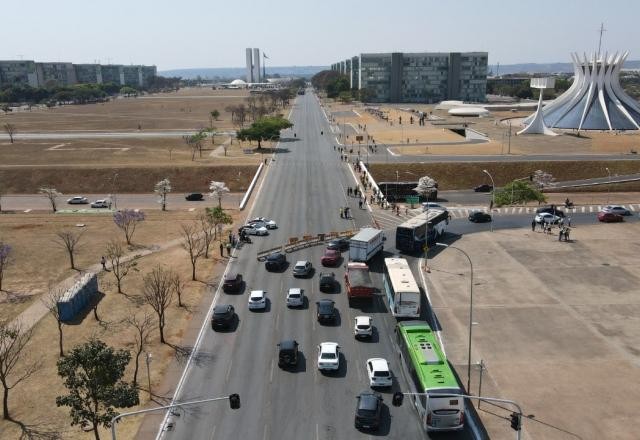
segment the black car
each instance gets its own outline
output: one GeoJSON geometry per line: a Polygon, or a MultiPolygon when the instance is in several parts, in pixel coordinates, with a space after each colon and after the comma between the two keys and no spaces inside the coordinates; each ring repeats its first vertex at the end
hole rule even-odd
{"type": "Polygon", "coordinates": [[[365,391],[358,396],[355,415],[355,425],[356,429],[368,429],[375,430],[379,429],[382,415],[383,397],[378,393],[369,391],[365,391]]]}
{"type": "Polygon", "coordinates": [[[335,288],[336,284],[335,275],[333,272],[321,272],[319,275],[319,290],[322,292],[333,292],[335,288]]]}
{"type": "Polygon", "coordinates": [[[564,218],[565,216],[564,212],[561,210],[555,205],[551,205],[543,207],[537,209],[535,213],[547,213],[558,216],[559,217],[564,218]]]}
{"type": "Polygon", "coordinates": [[[474,187],[474,191],[477,192],[489,192],[493,191],[493,186],[488,184],[484,184],[474,187]]]}
{"type": "Polygon", "coordinates": [[[234,272],[230,271],[224,275],[223,288],[224,293],[236,293],[240,291],[243,285],[243,278],[241,274],[234,272]]]}
{"type": "Polygon", "coordinates": [[[185,196],[185,199],[188,201],[202,201],[203,199],[204,198],[202,193],[190,193],[185,196]]]}
{"type": "Polygon", "coordinates": [[[336,311],[333,300],[325,299],[316,302],[317,308],[317,319],[319,323],[327,322],[331,322],[335,321],[336,317],[336,311]]]}
{"type": "Polygon", "coordinates": [[[490,214],[480,211],[475,211],[470,213],[468,220],[472,222],[477,223],[491,222],[492,218],[490,214]]]}
{"type": "Polygon", "coordinates": [[[278,252],[270,254],[266,259],[265,267],[268,271],[277,270],[282,270],[285,266],[287,261],[286,257],[283,253],[278,252]]]}
{"type": "Polygon", "coordinates": [[[283,340],[278,345],[278,366],[283,369],[297,366],[299,350],[297,341],[293,340],[283,340]]]}
{"type": "Polygon", "coordinates": [[[330,241],[327,245],[327,249],[334,250],[343,251],[349,249],[349,240],[345,238],[338,238],[330,241]]]}
{"type": "Polygon", "coordinates": [[[231,305],[217,305],[214,309],[213,314],[211,318],[211,325],[214,330],[221,329],[225,329],[230,328],[233,324],[236,317],[234,307],[231,305]]]}

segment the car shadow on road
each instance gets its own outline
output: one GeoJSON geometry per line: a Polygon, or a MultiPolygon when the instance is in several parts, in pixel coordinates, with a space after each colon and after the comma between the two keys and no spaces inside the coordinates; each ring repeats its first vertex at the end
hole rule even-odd
{"type": "Polygon", "coordinates": [[[345,378],[348,370],[348,362],[346,358],[342,352],[339,353],[340,361],[338,370],[320,370],[320,373],[324,376],[338,378],[345,378]]]}
{"type": "Polygon", "coordinates": [[[380,336],[377,327],[373,326],[372,331],[372,335],[369,337],[362,337],[356,338],[359,342],[368,343],[378,343],[379,341],[380,336]]]}
{"type": "Polygon", "coordinates": [[[306,363],[307,365],[307,361],[306,357],[302,351],[298,351],[298,362],[294,368],[285,371],[288,371],[294,373],[302,373],[306,372],[307,368],[306,363]]]}

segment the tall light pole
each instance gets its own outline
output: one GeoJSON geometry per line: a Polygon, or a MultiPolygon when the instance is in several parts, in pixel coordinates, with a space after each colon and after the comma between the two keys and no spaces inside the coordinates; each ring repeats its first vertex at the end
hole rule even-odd
{"type": "Polygon", "coordinates": [[[437,246],[441,246],[458,250],[460,252],[466,257],[470,265],[470,301],[469,318],[468,347],[468,355],[467,378],[467,393],[471,392],[470,391],[471,359],[472,334],[473,316],[473,266],[472,261],[468,254],[463,250],[455,246],[449,245],[442,243],[436,243],[437,246]]]}
{"type": "MultiPolygon", "coordinates": [[[[495,185],[494,180],[491,174],[485,169],[484,168],[483,172],[488,175],[491,180],[492,184],[492,199],[491,208],[491,212],[495,204],[495,185]]],[[[492,233],[493,231],[493,218],[490,224],[490,229],[492,233]]]]}
{"type": "Polygon", "coordinates": [[[112,196],[113,208],[116,209],[117,209],[117,205],[116,188],[116,180],[118,176],[118,173],[116,172],[113,177],[112,184],[112,196]]]}
{"type": "Polygon", "coordinates": [[[395,170],[396,176],[396,181],[395,194],[395,198],[394,203],[396,203],[397,205],[398,200],[398,196],[399,190],[398,192],[399,178],[399,171],[395,170]]]}
{"type": "Polygon", "coordinates": [[[146,366],[147,370],[148,386],[149,398],[151,399],[152,394],[151,385],[150,369],[150,365],[152,358],[152,353],[148,352],[145,353],[146,366]]]}
{"type": "Polygon", "coordinates": [[[608,184],[607,189],[608,187],[607,196],[607,205],[609,204],[610,198],[610,193],[611,177],[611,173],[608,167],[605,167],[606,172],[607,170],[608,176],[608,184]]]}

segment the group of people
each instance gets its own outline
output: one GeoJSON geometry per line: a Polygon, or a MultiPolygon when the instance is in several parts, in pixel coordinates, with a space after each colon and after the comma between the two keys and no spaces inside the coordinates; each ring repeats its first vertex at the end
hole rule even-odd
{"type": "MultiPolygon", "coordinates": [[[[570,223],[570,217],[568,220],[568,226],[564,224],[564,219],[561,219],[559,223],[559,232],[558,241],[570,241],[570,230],[571,232],[570,223]]],[[[553,224],[549,222],[543,222],[539,224],[543,233],[548,234],[553,234],[553,224]]],[[[535,220],[532,220],[532,231],[536,232],[535,231],[538,224],[535,220]]]]}
{"type": "Polygon", "coordinates": [[[351,218],[350,213],[350,208],[348,207],[340,207],[340,217],[342,218],[349,219],[351,218]]]}

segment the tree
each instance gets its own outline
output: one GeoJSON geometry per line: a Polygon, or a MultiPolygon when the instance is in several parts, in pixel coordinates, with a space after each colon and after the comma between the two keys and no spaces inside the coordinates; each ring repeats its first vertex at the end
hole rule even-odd
{"type": "Polygon", "coordinates": [[[278,116],[273,117],[262,117],[255,122],[248,128],[237,131],[236,135],[237,139],[244,141],[246,140],[258,142],[258,148],[261,148],[261,142],[265,140],[275,140],[279,139],[281,130],[293,127],[293,124],[285,118],[278,116]]]}
{"type": "Polygon", "coordinates": [[[437,190],[438,185],[436,181],[428,176],[420,177],[417,187],[413,189],[416,192],[422,197],[429,199],[430,195],[437,190]]]}
{"type": "Polygon", "coordinates": [[[534,187],[530,182],[521,180],[515,180],[515,181],[508,183],[494,194],[496,206],[502,206],[517,203],[526,203],[530,201],[546,202],[546,198],[542,192],[534,187]]]}
{"type": "Polygon", "coordinates": [[[158,202],[162,205],[162,211],[166,211],[166,202],[167,196],[171,191],[172,189],[170,181],[168,178],[166,178],[156,183],[154,190],[155,193],[158,194],[159,198],[158,202]]]}
{"type": "Polygon", "coordinates": [[[212,129],[213,127],[213,122],[214,120],[217,121],[219,120],[220,112],[216,109],[210,112],[210,123],[212,129]]]}
{"type": "Polygon", "coordinates": [[[58,306],[58,302],[61,300],[65,293],[64,289],[54,286],[50,282],[48,294],[41,300],[51,315],[56,321],[59,334],[59,356],[64,357],[63,342],[63,323],[58,306]]]}
{"type": "Polygon", "coordinates": [[[135,364],[132,385],[137,388],[137,377],[139,369],[139,360],[140,356],[148,344],[152,332],[155,325],[153,318],[146,310],[143,315],[132,313],[124,321],[133,329],[134,336],[135,354],[135,364]]]}
{"type": "Polygon", "coordinates": [[[113,216],[114,223],[124,232],[127,244],[131,246],[131,240],[138,224],[145,220],[145,214],[141,211],[137,211],[129,209],[125,209],[120,211],[116,211],[113,216]]]}
{"type": "Polygon", "coordinates": [[[229,188],[222,182],[211,181],[209,188],[210,191],[208,195],[209,197],[218,199],[218,207],[221,207],[221,200],[224,194],[230,192],[229,188]]]}
{"type": "Polygon", "coordinates": [[[0,382],[3,388],[3,418],[11,421],[8,405],[9,392],[20,383],[27,379],[39,369],[41,364],[40,361],[30,362],[23,366],[22,360],[26,352],[25,349],[31,338],[33,333],[33,329],[23,329],[22,324],[18,322],[16,323],[0,323],[0,382]]]}
{"type": "Polygon", "coordinates": [[[64,230],[56,233],[57,239],[55,243],[66,250],[68,254],[70,261],[70,265],[71,269],[76,269],[74,262],[74,256],[76,251],[78,247],[84,231],[75,232],[71,230],[64,230]]]}
{"type": "Polygon", "coordinates": [[[8,268],[13,262],[13,260],[11,256],[12,248],[9,244],[0,241],[0,292],[3,290],[2,287],[5,274],[8,268]]]}
{"type": "Polygon", "coordinates": [[[158,327],[160,335],[160,343],[166,343],[164,337],[165,317],[165,313],[173,298],[174,288],[174,278],[175,276],[171,270],[167,270],[158,265],[149,273],[143,277],[143,295],[145,300],[154,310],[158,318],[158,327]]]}
{"type": "Polygon", "coordinates": [[[14,124],[8,123],[4,123],[4,128],[9,137],[10,143],[13,144],[14,142],[14,137],[16,132],[16,128],[14,124]]]}
{"type": "Polygon", "coordinates": [[[181,302],[182,296],[182,295],[185,285],[185,283],[180,276],[176,273],[174,276],[173,283],[173,287],[178,299],[178,305],[179,307],[183,307],[182,300],[181,302]]]}
{"type": "Polygon", "coordinates": [[[132,96],[137,97],[139,92],[135,89],[131,87],[127,86],[125,86],[120,89],[120,94],[126,97],[128,97],[132,96]]]}
{"type": "Polygon", "coordinates": [[[54,188],[49,186],[39,188],[38,192],[48,199],[54,213],[57,211],[57,197],[64,195],[59,192],[54,188]]]}
{"type": "Polygon", "coordinates": [[[202,145],[206,137],[206,133],[203,129],[196,133],[197,134],[182,136],[185,142],[191,152],[191,160],[194,161],[195,159],[195,155],[198,151],[201,157],[202,155],[202,145]]]}
{"type": "Polygon", "coordinates": [[[87,424],[91,426],[96,440],[100,440],[98,428],[101,424],[106,428],[110,427],[112,418],[118,415],[114,408],[128,408],[139,404],[138,389],[130,383],[122,380],[127,366],[130,362],[131,356],[129,352],[123,349],[115,350],[99,340],[91,339],[86,343],[76,347],[65,357],[57,361],[58,373],[70,394],[56,397],[56,406],[70,406],[71,425],[83,425],[87,424]]]}
{"type": "Polygon", "coordinates": [[[216,225],[212,222],[210,217],[206,213],[202,213],[198,218],[200,229],[202,236],[204,255],[205,258],[209,258],[209,252],[210,246],[214,239],[216,232],[216,225]]]}
{"type": "Polygon", "coordinates": [[[181,232],[183,240],[182,243],[182,247],[188,252],[192,268],[192,280],[196,281],[196,265],[199,258],[204,255],[204,241],[195,225],[187,224],[181,224],[181,232]]]}
{"type": "Polygon", "coordinates": [[[128,275],[130,270],[137,270],[137,261],[133,260],[125,260],[125,251],[120,243],[112,239],[107,245],[106,250],[106,258],[110,263],[110,271],[116,279],[117,289],[118,293],[123,293],[121,287],[123,279],[128,275]]]}
{"type": "Polygon", "coordinates": [[[225,212],[221,206],[210,208],[206,208],[206,214],[209,220],[214,226],[214,231],[215,237],[217,237],[217,232],[221,225],[228,224],[232,224],[233,220],[231,216],[225,212]]]}
{"type": "Polygon", "coordinates": [[[351,103],[353,98],[351,92],[349,91],[344,91],[339,93],[338,98],[340,101],[341,102],[346,104],[351,103]]]}

